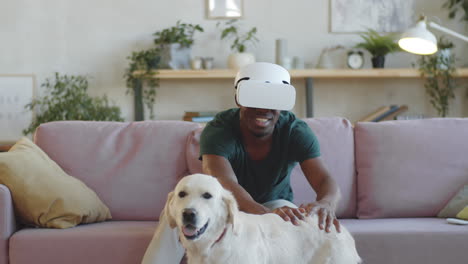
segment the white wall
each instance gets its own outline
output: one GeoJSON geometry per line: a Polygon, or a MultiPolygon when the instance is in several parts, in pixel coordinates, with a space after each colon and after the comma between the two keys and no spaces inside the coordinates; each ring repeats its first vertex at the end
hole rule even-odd
{"type": "MultiPolygon", "coordinates": [[[[196,41],[192,52],[192,56],[211,56],[215,58],[215,67],[224,68],[229,51],[229,44],[219,40],[219,31],[215,27],[217,20],[205,20],[205,0],[140,0],[136,1],[120,0],[0,0],[0,74],[31,73],[36,74],[39,85],[56,71],[68,74],[86,74],[92,76],[90,91],[92,95],[106,94],[120,106],[126,119],[133,120],[133,98],[125,93],[124,71],[128,64],[126,58],[132,51],[151,47],[154,32],[174,25],[177,20],[202,25],[206,33],[196,35],[196,41]]],[[[323,48],[339,44],[349,47],[360,41],[358,34],[343,34],[329,33],[329,0],[289,0],[244,0],[245,16],[242,22],[247,28],[254,26],[258,27],[260,42],[253,50],[259,61],[274,61],[275,38],[284,38],[288,39],[288,53],[292,56],[302,56],[308,65],[315,65],[323,48]]],[[[408,104],[412,114],[436,115],[429,103],[421,81],[414,79],[381,79],[377,80],[315,80],[314,116],[342,116],[354,121],[382,105],[395,104],[408,104]]],[[[180,119],[185,110],[220,110],[234,106],[232,82],[228,79],[209,82],[201,81],[161,81],[161,87],[157,90],[156,119],[180,119]]],[[[415,0],[415,18],[420,14],[439,17],[442,25],[467,35],[467,27],[460,22],[446,19],[447,12],[441,9],[444,0],[415,0]]],[[[405,53],[388,55],[386,67],[410,67],[416,57],[405,53]]],[[[450,116],[468,116],[468,103],[461,88],[457,93],[457,99],[452,105],[450,116]]],[[[299,95],[294,111],[301,117],[305,117],[304,80],[294,80],[299,95]]],[[[458,64],[468,65],[468,44],[451,38],[457,46],[456,51],[460,60],[458,64]]],[[[370,59],[367,55],[366,67],[370,67],[370,59]]],[[[462,80],[466,84],[467,78],[462,80]]]]}

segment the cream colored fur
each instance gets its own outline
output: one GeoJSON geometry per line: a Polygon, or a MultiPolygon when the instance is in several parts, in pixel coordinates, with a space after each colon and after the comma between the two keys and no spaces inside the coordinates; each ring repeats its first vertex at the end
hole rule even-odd
{"type": "Polygon", "coordinates": [[[308,217],[297,226],[285,221],[276,214],[254,215],[241,212],[237,209],[237,204],[232,194],[223,188],[216,178],[201,174],[194,174],[184,178],[179,182],[174,191],[170,193],[164,210],[171,227],[179,229],[180,240],[186,249],[189,264],[284,264],[288,263],[301,264],[353,264],[362,262],[356,250],[354,240],[346,228],[342,226],[341,233],[337,233],[334,228],[329,234],[318,228],[317,216],[308,217]],[[196,212],[198,230],[208,223],[204,233],[192,240],[187,239],[182,231],[184,225],[182,214],[188,207],[196,212]],[[205,193],[209,193],[212,197],[207,200],[205,193]],[[178,197],[181,192],[186,193],[184,197],[178,197]]]}

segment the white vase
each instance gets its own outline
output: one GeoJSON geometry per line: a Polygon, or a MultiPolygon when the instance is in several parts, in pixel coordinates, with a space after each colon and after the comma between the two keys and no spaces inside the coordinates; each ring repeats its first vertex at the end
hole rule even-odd
{"type": "Polygon", "coordinates": [[[237,70],[248,64],[255,63],[255,56],[251,53],[233,53],[229,55],[228,60],[228,68],[230,69],[237,70]]]}

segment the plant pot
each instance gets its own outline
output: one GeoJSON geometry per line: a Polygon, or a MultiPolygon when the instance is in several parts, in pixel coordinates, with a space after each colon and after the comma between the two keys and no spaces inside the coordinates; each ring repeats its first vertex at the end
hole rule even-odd
{"type": "Polygon", "coordinates": [[[438,64],[437,67],[442,70],[446,70],[448,69],[448,65],[450,62],[451,50],[450,48],[446,48],[438,51],[437,56],[439,56],[438,60],[438,64]]]}
{"type": "Polygon", "coordinates": [[[228,67],[229,69],[238,70],[244,66],[253,63],[255,63],[255,56],[251,53],[234,53],[229,55],[228,60],[228,67]]]}
{"type": "Polygon", "coordinates": [[[372,57],[372,60],[371,58],[373,68],[384,68],[385,58],[386,57],[381,55],[380,56],[376,56],[372,57]]]}
{"type": "Polygon", "coordinates": [[[161,45],[161,59],[160,68],[179,69],[190,69],[190,62],[191,48],[182,46],[178,43],[171,44],[161,45]]]}

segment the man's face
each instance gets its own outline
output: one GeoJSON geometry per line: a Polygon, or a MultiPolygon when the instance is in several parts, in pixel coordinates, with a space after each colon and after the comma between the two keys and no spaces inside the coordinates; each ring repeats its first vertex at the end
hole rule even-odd
{"type": "Polygon", "coordinates": [[[256,137],[262,137],[270,135],[273,133],[275,125],[278,120],[280,114],[279,110],[255,108],[244,107],[240,106],[240,119],[241,127],[244,127],[256,137]]]}

